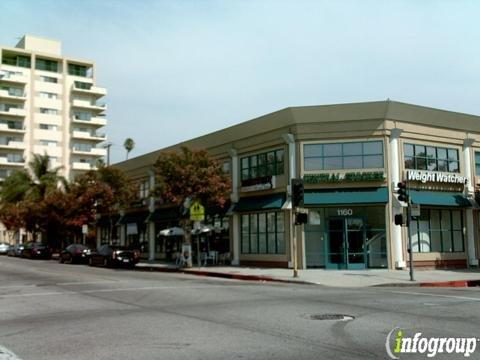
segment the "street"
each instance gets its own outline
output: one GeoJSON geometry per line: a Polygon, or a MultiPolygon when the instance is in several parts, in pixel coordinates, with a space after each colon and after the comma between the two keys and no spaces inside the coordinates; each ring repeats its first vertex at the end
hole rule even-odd
{"type": "MultiPolygon", "coordinates": [[[[313,359],[387,359],[385,344],[387,334],[397,326],[411,333],[418,331],[428,336],[451,337],[479,337],[480,305],[480,291],[475,288],[458,289],[405,287],[389,288],[334,288],[318,286],[238,281],[191,276],[182,274],[147,272],[90,267],[83,265],[64,265],[54,261],[30,260],[2,256],[0,261],[0,345],[23,359],[313,359]],[[354,320],[315,320],[312,315],[339,314],[353,316],[354,320]]],[[[480,349],[469,358],[480,358],[480,349]]]]}

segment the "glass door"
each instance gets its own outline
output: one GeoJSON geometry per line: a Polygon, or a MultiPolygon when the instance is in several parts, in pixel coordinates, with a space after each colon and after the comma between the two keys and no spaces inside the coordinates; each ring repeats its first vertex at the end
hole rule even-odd
{"type": "Polygon", "coordinates": [[[328,220],[328,227],[327,256],[326,269],[346,269],[345,249],[345,222],[343,218],[333,218],[328,220]]]}
{"type": "Polygon", "coordinates": [[[329,218],[328,223],[327,260],[326,269],[366,269],[365,256],[365,233],[364,222],[362,218],[345,217],[343,218],[329,218]]]}
{"type": "Polygon", "coordinates": [[[347,269],[365,269],[365,247],[364,222],[362,218],[345,218],[346,226],[346,237],[347,257],[347,269]]]}

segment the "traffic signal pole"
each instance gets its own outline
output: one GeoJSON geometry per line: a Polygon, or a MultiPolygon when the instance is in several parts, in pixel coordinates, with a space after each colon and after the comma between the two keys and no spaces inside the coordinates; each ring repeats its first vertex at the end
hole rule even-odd
{"type": "Polygon", "coordinates": [[[409,196],[410,192],[410,184],[408,181],[407,184],[408,203],[407,210],[407,225],[409,249],[409,267],[410,281],[414,281],[413,257],[412,240],[410,227],[411,221],[411,197],[409,196]]]}
{"type": "Polygon", "coordinates": [[[403,216],[395,215],[395,225],[405,226],[407,230],[408,234],[408,246],[407,251],[409,255],[409,265],[410,281],[414,281],[413,256],[412,240],[410,228],[410,225],[412,217],[411,205],[412,205],[410,194],[410,181],[402,181],[397,184],[397,188],[396,192],[398,195],[398,200],[407,203],[407,210],[406,219],[401,220],[403,216]]]}
{"type": "Polygon", "coordinates": [[[297,250],[297,227],[295,224],[295,219],[296,207],[292,207],[292,217],[291,226],[293,226],[293,254],[292,253],[293,261],[293,276],[294,278],[298,278],[298,271],[297,250]]]}

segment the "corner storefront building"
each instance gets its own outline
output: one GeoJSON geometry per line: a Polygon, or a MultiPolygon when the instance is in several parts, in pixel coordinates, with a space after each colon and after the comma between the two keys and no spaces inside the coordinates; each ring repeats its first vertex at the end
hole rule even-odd
{"type": "Polygon", "coordinates": [[[139,186],[139,205],[114,216],[99,217],[98,244],[106,242],[108,232],[113,232],[122,245],[136,240],[143,245],[145,256],[152,260],[167,257],[165,240],[160,240],[161,231],[178,224],[178,210],[158,203],[150,195],[156,181],[152,167],[161,152],[178,150],[181,145],[196,149],[204,148],[221,163],[232,179],[231,205],[228,212],[213,213],[206,220],[216,228],[216,240],[231,259],[232,264],[286,267],[292,267],[293,237],[297,238],[297,261],[301,268],[351,269],[381,268],[400,269],[408,265],[408,237],[407,228],[394,225],[394,215],[403,212],[402,203],[397,200],[395,192],[396,183],[407,180],[412,203],[420,205],[420,216],[412,220],[410,228],[413,247],[413,259],[416,266],[433,268],[478,266],[479,219],[475,195],[480,173],[480,117],[386,100],[374,102],[288,108],[188,141],[116,164],[139,186]],[[289,184],[292,178],[303,178],[305,185],[305,206],[308,210],[308,224],[294,228],[289,184]]]}

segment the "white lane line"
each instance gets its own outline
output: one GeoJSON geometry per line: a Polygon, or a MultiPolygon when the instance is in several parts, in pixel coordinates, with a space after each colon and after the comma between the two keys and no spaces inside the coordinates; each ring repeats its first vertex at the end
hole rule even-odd
{"type": "Polygon", "coordinates": [[[131,291],[150,291],[161,290],[174,289],[178,290],[185,289],[195,289],[218,288],[223,288],[227,285],[221,286],[188,286],[190,287],[167,286],[153,287],[155,286],[145,287],[124,288],[110,289],[100,289],[77,291],[48,292],[31,293],[19,294],[10,294],[0,295],[0,298],[14,298],[25,297],[46,296],[71,295],[78,294],[101,293],[131,291]]]}
{"type": "Polygon", "coordinates": [[[480,301],[480,298],[469,297],[459,296],[450,295],[434,294],[418,292],[395,291],[394,291],[390,291],[388,292],[399,294],[405,294],[427,296],[434,297],[449,298],[463,300],[476,301],[480,301]]]}
{"type": "Polygon", "coordinates": [[[65,286],[77,285],[81,285],[100,284],[105,284],[112,283],[116,283],[119,281],[110,280],[112,281],[100,281],[82,282],[74,282],[56,283],[52,285],[57,286],[65,286]]]}
{"type": "Polygon", "coordinates": [[[0,360],[21,360],[18,356],[6,348],[0,345],[0,360]]]}

